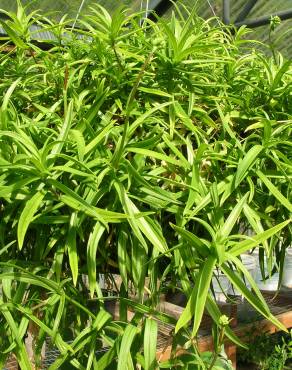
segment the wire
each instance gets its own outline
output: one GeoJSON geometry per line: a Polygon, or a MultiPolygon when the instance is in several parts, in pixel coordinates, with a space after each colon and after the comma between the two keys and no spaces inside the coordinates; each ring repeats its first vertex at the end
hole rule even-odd
{"type": "Polygon", "coordinates": [[[215,17],[217,17],[216,13],[209,0],[207,0],[207,2],[211,10],[211,11],[215,17]]]}
{"type": "Polygon", "coordinates": [[[75,19],[72,27],[71,30],[72,32],[74,29],[80,14],[84,5],[86,0],[82,0],[79,8],[75,19]]]}
{"type": "Polygon", "coordinates": [[[146,0],[145,16],[146,19],[148,17],[149,7],[149,0],[146,0]]]}
{"type": "Polygon", "coordinates": [[[219,18],[216,13],[209,0],[207,0],[207,2],[211,10],[211,11],[215,17],[218,23],[220,28],[221,28],[221,25],[218,19],[219,18]]]}
{"type": "MultiPolygon", "coordinates": [[[[146,0],[145,13],[144,18],[145,20],[148,16],[149,12],[149,0],[146,0]]],[[[144,9],[144,0],[141,0],[140,5],[140,12],[142,15],[142,13],[144,9]]],[[[140,21],[140,26],[142,26],[143,22],[143,17],[140,21]]]]}

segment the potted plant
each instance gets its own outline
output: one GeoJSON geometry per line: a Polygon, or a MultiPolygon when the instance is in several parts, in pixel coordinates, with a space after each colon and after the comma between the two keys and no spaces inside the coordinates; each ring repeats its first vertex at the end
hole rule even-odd
{"type": "MultiPolygon", "coordinates": [[[[141,25],[141,16],[120,9],[111,15],[101,6],[93,7],[91,14],[79,20],[78,28],[70,29],[65,17],[57,23],[27,12],[18,1],[18,12],[5,14],[9,18],[1,23],[7,34],[6,42],[15,45],[11,53],[1,55],[0,72],[2,103],[0,113],[0,240],[2,296],[0,300],[0,331],[6,335],[1,340],[0,368],[12,351],[22,369],[31,370],[33,365],[25,348],[25,337],[31,330],[35,363],[39,364],[42,347],[48,337],[59,353],[52,368],[58,369],[67,366],[82,369],[115,367],[119,370],[141,366],[148,370],[168,365],[156,358],[160,321],[174,328],[170,336],[174,354],[178,344],[201,361],[196,341],[204,312],[208,311],[216,327],[222,329],[220,309],[210,291],[212,280],[219,269],[240,294],[264,317],[283,330],[283,325],[274,317],[250,273],[243,264],[240,256],[260,245],[280,258],[281,251],[275,240],[281,238],[290,244],[290,188],[287,180],[290,128],[289,108],[291,67],[279,54],[275,61],[247,46],[247,29],[220,28],[190,12],[183,20],[174,14],[170,20],[160,19],[155,23],[148,19],[141,25]],[[163,284],[169,276],[181,287],[187,302],[178,320],[158,310],[163,284]],[[119,302],[119,320],[115,320],[106,308],[106,297],[99,284],[98,275],[119,274],[122,282],[115,297],[119,302]],[[35,18],[42,29],[55,33],[46,51],[34,44],[30,26],[35,18]],[[239,231],[241,223],[247,223],[255,232],[253,238],[239,231]],[[132,284],[135,291],[134,298],[128,288],[132,284]],[[126,317],[129,309],[135,314],[130,318],[126,317]],[[88,275],[88,285],[82,278],[84,274],[88,275]]],[[[224,323],[224,337],[243,345],[230,329],[229,321],[224,323]]],[[[206,358],[212,368],[218,359],[218,351],[206,358]]]]}

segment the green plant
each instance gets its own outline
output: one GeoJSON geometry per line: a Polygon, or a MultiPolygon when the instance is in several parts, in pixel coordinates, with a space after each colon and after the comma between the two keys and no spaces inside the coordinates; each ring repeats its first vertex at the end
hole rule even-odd
{"type": "Polygon", "coordinates": [[[224,339],[225,329],[229,324],[229,319],[224,315],[222,315],[219,320],[218,326],[214,325],[213,329],[214,343],[215,348],[213,352],[208,352],[198,353],[195,345],[191,349],[191,345],[188,353],[184,353],[165,362],[161,364],[160,368],[167,369],[179,369],[202,370],[207,370],[211,369],[216,370],[231,370],[233,369],[231,361],[227,357],[224,348],[224,339]]]}
{"type": "MultiPolygon", "coordinates": [[[[79,369],[132,369],[139,365],[148,370],[164,366],[155,357],[158,328],[157,320],[174,325],[173,352],[180,345],[199,359],[195,341],[205,308],[219,328],[221,313],[210,290],[213,272],[219,268],[255,309],[282,329],[282,325],[271,313],[261,293],[240,260],[241,254],[257,246],[270,258],[276,255],[281,269],[284,249],[291,243],[291,116],[291,63],[278,55],[275,61],[249,48],[242,40],[247,31],[241,27],[236,33],[199,18],[191,11],[185,19],[179,12],[168,21],[160,19],[155,23],[147,19],[140,27],[140,15],[119,10],[112,15],[98,5],[74,30],[66,29],[67,19],[46,26],[56,35],[48,52],[32,44],[28,26],[25,40],[8,30],[9,42],[17,46],[8,54],[2,54],[0,61],[0,94],[2,98],[0,113],[0,242],[2,295],[0,306],[0,329],[6,334],[1,343],[1,367],[10,351],[15,353],[22,369],[31,369],[32,365],[24,345],[24,338],[29,329],[33,333],[35,361],[40,361],[41,349],[47,336],[61,354],[50,369],[58,369],[70,365],[79,369]],[[162,287],[171,278],[181,288],[189,300],[178,322],[157,309],[162,287]],[[116,298],[120,305],[120,320],[114,320],[104,307],[107,297],[99,283],[99,275],[119,273],[123,282],[116,298]],[[241,232],[243,227],[254,230],[252,238],[241,232]],[[127,320],[126,313],[128,308],[134,311],[134,318],[127,320]],[[88,275],[89,288],[82,279],[82,274],[88,275]],[[250,282],[252,292],[246,288],[245,280],[250,282]]],[[[241,345],[228,325],[223,330],[228,338],[241,345]]],[[[10,25],[18,17],[8,13],[10,25]]],[[[20,3],[18,14],[25,14],[20,3]]],[[[38,24],[46,24],[39,17],[38,24]]]]}
{"type": "Polygon", "coordinates": [[[290,330],[290,333],[285,335],[281,334],[272,335],[268,333],[264,333],[255,337],[249,341],[249,349],[246,351],[241,351],[239,354],[239,360],[246,363],[252,363],[257,365],[259,369],[265,370],[281,370],[289,368],[289,362],[292,358],[291,345],[291,336],[292,334],[290,330]]]}

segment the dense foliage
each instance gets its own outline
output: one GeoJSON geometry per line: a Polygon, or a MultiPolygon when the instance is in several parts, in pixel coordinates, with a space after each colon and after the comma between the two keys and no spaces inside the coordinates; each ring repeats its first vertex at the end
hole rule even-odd
{"type": "Polygon", "coordinates": [[[251,337],[249,351],[239,352],[239,360],[246,363],[251,364],[256,364],[258,369],[269,370],[280,370],[287,369],[291,368],[292,352],[292,331],[283,335],[282,333],[278,333],[274,335],[270,335],[269,333],[263,333],[257,336],[253,336],[254,333],[251,333],[251,337]]]}
{"type": "Polygon", "coordinates": [[[9,14],[10,20],[2,24],[9,36],[0,60],[0,94],[2,98],[0,114],[0,241],[2,297],[0,303],[0,333],[0,352],[3,363],[10,351],[16,355],[22,369],[32,369],[24,344],[27,331],[33,332],[36,362],[46,336],[60,350],[60,356],[50,369],[58,369],[67,363],[78,369],[134,369],[139,363],[145,370],[174,366],[155,361],[157,320],[175,325],[173,346],[182,345],[188,353],[187,360],[193,368],[210,368],[217,362],[211,357],[201,358],[197,355],[196,338],[205,307],[221,331],[238,343],[230,328],[220,322],[221,314],[209,289],[214,271],[220,269],[253,306],[265,317],[282,327],[272,315],[260,292],[240,259],[240,255],[260,245],[260,258],[267,254],[271,272],[275,255],[281,270],[286,247],[291,243],[291,131],[292,113],[291,64],[276,53],[273,60],[253,49],[242,38],[248,32],[244,27],[236,31],[220,26],[214,21],[204,21],[191,12],[186,20],[179,13],[168,21],[161,19],[154,23],[146,19],[141,27],[140,14],[129,15],[121,9],[111,16],[101,7],[94,8],[91,15],[80,20],[79,28],[71,31],[61,22],[42,25],[55,35],[51,50],[43,51],[33,43],[29,27],[35,17],[41,26],[43,18],[26,14],[20,5],[17,14],[9,14]],[[183,291],[189,302],[178,322],[158,310],[160,295],[169,285],[183,291]],[[120,320],[115,322],[104,308],[107,298],[99,283],[99,273],[111,277],[114,272],[120,274],[122,281],[117,298],[120,303],[120,320]],[[127,322],[126,313],[129,307],[135,316],[127,322]],[[89,287],[81,277],[88,274],[89,287]],[[244,280],[249,281],[253,291],[248,290],[244,280]]]}
{"type": "MultiPolygon", "coordinates": [[[[48,15],[52,18],[59,19],[65,14],[70,18],[75,19],[81,6],[81,11],[84,15],[88,11],[92,5],[96,4],[96,1],[92,0],[60,0],[56,1],[48,0],[22,0],[22,4],[25,6],[28,11],[32,11],[42,9],[42,15],[48,15]]],[[[17,0],[1,0],[0,8],[8,11],[17,11],[17,0]]],[[[131,7],[131,9],[140,9],[141,5],[141,0],[123,0],[119,5],[123,4],[124,6],[131,7]]],[[[105,9],[112,10],[118,6],[116,0],[99,0],[98,3],[107,8],[105,9]]],[[[143,6],[143,0],[142,1],[143,6]]]]}

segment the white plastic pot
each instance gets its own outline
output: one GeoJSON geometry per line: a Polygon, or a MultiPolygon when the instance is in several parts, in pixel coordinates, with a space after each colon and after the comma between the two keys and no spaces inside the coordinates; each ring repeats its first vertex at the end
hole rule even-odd
{"type": "MultiPolygon", "coordinates": [[[[242,262],[245,267],[251,275],[254,280],[255,278],[257,262],[256,259],[253,255],[246,254],[242,254],[241,257],[242,262]]],[[[229,294],[239,296],[242,294],[232,286],[231,286],[229,290],[229,294]]],[[[250,284],[247,279],[245,279],[245,284],[248,289],[252,289],[251,288],[250,284]]]]}
{"type": "Polygon", "coordinates": [[[286,251],[284,266],[283,275],[283,279],[282,281],[284,286],[289,288],[292,289],[292,247],[288,247],[286,251]]]}
{"type": "MultiPolygon", "coordinates": [[[[248,254],[244,254],[242,255],[241,256],[242,262],[243,264],[254,279],[255,276],[256,268],[257,264],[257,260],[256,259],[253,255],[248,254]]],[[[250,286],[248,282],[247,283],[248,288],[250,288],[250,286]]]]}
{"type": "MultiPolygon", "coordinates": [[[[274,273],[273,275],[265,280],[263,280],[260,268],[259,260],[258,256],[259,252],[257,247],[252,254],[256,257],[256,263],[255,280],[257,285],[260,290],[265,291],[275,291],[278,289],[279,273],[279,272],[274,273]]],[[[265,274],[268,275],[268,270],[266,261],[266,257],[265,259],[265,274]]]]}
{"type": "Polygon", "coordinates": [[[214,274],[217,276],[212,278],[212,283],[215,295],[215,298],[217,302],[221,302],[222,303],[226,302],[226,297],[229,292],[231,284],[227,277],[220,271],[216,271],[214,274]]]}

